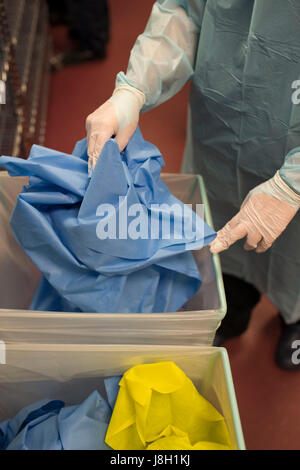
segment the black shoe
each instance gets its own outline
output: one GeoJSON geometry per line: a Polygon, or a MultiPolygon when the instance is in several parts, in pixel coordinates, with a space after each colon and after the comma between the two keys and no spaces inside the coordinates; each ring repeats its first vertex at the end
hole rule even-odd
{"type": "Polygon", "coordinates": [[[296,323],[290,324],[286,324],[282,319],[282,331],[280,339],[277,346],[275,357],[276,362],[280,368],[287,370],[300,370],[300,320],[296,323]]]}

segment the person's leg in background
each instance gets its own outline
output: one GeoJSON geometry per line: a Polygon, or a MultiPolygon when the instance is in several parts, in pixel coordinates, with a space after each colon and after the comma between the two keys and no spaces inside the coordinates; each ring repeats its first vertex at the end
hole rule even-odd
{"type": "Polygon", "coordinates": [[[65,52],[53,55],[50,62],[53,70],[58,70],[67,65],[73,65],[82,63],[86,61],[105,58],[107,45],[109,38],[109,30],[110,26],[108,0],[61,0],[58,4],[56,0],[48,0],[50,15],[50,21],[51,25],[64,24],[68,27],[68,32],[73,41],[73,47],[65,52]]]}
{"type": "MultiPolygon", "coordinates": [[[[247,330],[252,311],[260,299],[261,294],[253,285],[234,276],[223,274],[224,285],[227,303],[227,313],[216,333],[214,341],[214,346],[222,346],[225,341],[235,337],[239,336],[247,330]]],[[[297,348],[300,349],[300,321],[291,324],[287,324],[279,313],[281,321],[281,326],[282,332],[276,349],[275,358],[279,367],[286,370],[300,370],[300,354],[297,355],[297,348]]]]}
{"type": "Polygon", "coordinates": [[[66,24],[67,18],[67,10],[66,1],[64,0],[47,0],[49,12],[50,22],[53,25],[62,24],[66,24]]]}
{"type": "Polygon", "coordinates": [[[260,299],[261,294],[259,292],[253,285],[243,280],[231,275],[224,273],[223,278],[227,304],[227,313],[216,333],[214,342],[214,346],[221,346],[226,340],[240,335],[245,332],[248,326],[252,311],[260,299]]]}
{"type": "Polygon", "coordinates": [[[107,44],[109,39],[109,14],[107,0],[66,0],[69,23],[72,35],[76,39],[78,46],[70,53],[65,57],[64,62],[77,63],[94,58],[101,58],[105,57],[107,44]]]}

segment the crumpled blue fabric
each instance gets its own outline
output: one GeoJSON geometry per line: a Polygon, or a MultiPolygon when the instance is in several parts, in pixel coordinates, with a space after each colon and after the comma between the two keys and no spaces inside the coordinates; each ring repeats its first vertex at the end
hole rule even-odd
{"type": "Polygon", "coordinates": [[[81,404],[65,407],[65,403],[60,400],[51,400],[47,399],[41,400],[22,409],[15,417],[0,424],[0,450],[107,450],[111,448],[104,441],[105,436],[119,388],[120,375],[104,379],[104,383],[108,402],[102,398],[98,391],[92,392],[81,404]]]}
{"type": "MultiPolygon", "coordinates": [[[[88,160],[86,138],[78,142],[71,155],[34,145],[27,160],[1,156],[0,163],[12,176],[29,175],[29,183],[19,196],[11,220],[11,226],[17,239],[25,251],[44,275],[30,307],[37,310],[74,311],[109,313],[139,313],[176,311],[200,288],[201,278],[191,251],[202,247],[215,239],[215,232],[205,223],[200,224],[201,230],[196,229],[196,215],[190,210],[186,211],[184,221],[185,227],[192,220],[190,231],[183,239],[176,239],[173,234],[181,230],[182,221],[176,214],[171,217],[172,225],[170,239],[160,237],[156,239],[109,239],[99,239],[96,232],[100,217],[96,214],[99,204],[111,204],[116,208],[118,230],[122,205],[142,204],[150,224],[150,217],[166,217],[165,213],[159,215],[150,204],[178,204],[183,210],[183,203],[173,196],[160,178],[161,169],[164,163],[162,156],[156,147],[144,140],[138,128],[124,151],[120,153],[116,141],[111,138],[105,145],[92,174],[88,174],[88,160]]],[[[129,216],[127,229],[131,221],[129,216]]]]}

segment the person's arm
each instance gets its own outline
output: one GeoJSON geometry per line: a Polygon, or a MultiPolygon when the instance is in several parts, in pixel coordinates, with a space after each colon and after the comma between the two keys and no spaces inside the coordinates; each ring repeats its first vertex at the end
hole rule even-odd
{"type": "Polygon", "coordinates": [[[188,13],[187,0],[160,0],[155,3],[153,8],[144,33],[139,36],[131,52],[126,75],[122,72],[117,75],[116,86],[112,97],[88,116],[86,121],[88,144],[89,165],[94,166],[106,141],[114,135],[121,151],[126,146],[138,123],[140,110],[145,111],[153,108],[176,94],[192,76],[195,58],[198,28],[188,13]]]}
{"type": "Polygon", "coordinates": [[[242,205],[240,210],[218,233],[218,237],[211,243],[211,252],[218,253],[227,249],[238,240],[247,237],[244,247],[247,251],[255,249],[257,253],[264,252],[269,248],[285,229],[300,208],[300,147],[294,149],[286,156],[284,164],[276,173],[273,177],[250,191],[242,205]]]}

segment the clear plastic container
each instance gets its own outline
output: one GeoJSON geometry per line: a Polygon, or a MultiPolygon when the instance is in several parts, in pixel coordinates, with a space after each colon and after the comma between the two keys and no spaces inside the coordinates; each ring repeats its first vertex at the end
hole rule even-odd
{"type": "MultiPolygon", "coordinates": [[[[0,308],[0,323],[8,330],[18,323],[23,325],[28,324],[28,328],[23,328],[17,333],[20,341],[28,340],[39,342],[49,330],[58,329],[63,338],[65,331],[75,330],[79,341],[83,330],[94,328],[94,337],[100,332],[106,332],[110,342],[119,343],[119,334],[122,334],[122,341],[131,344],[194,344],[211,345],[218,324],[226,313],[226,304],[221,269],[218,255],[211,255],[208,246],[194,253],[202,278],[202,285],[194,297],[190,299],[181,311],[158,314],[95,314],[51,313],[26,310],[33,296],[40,274],[18,245],[10,229],[9,220],[17,195],[26,181],[24,177],[12,178],[5,172],[0,172],[0,308]]],[[[163,178],[173,194],[185,203],[194,204],[204,203],[205,219],[212,227],[212,222],[202,177],[193,175],[164,174],[163,178]]]]}
{"type": "Polygon", "coordinates": [[[200,393],[224,416],[230,435],[232,444],[234,449],[244,449],[244,442],[227,353],[224,348],[193,346],[125,345],[77,344],[27,344],[16,343],[7,345],[7,365],[0,365],[0,394],[1,398],[0,413],[0,422],[15,415],[21,408],[42,398],[60,399],[69,404],[78,404],[88,396],[95,388],[101,392],[104,377],[122,374],[133,365],[163,361],[174,361],[186,374],[193,382],[200,393]]]}

